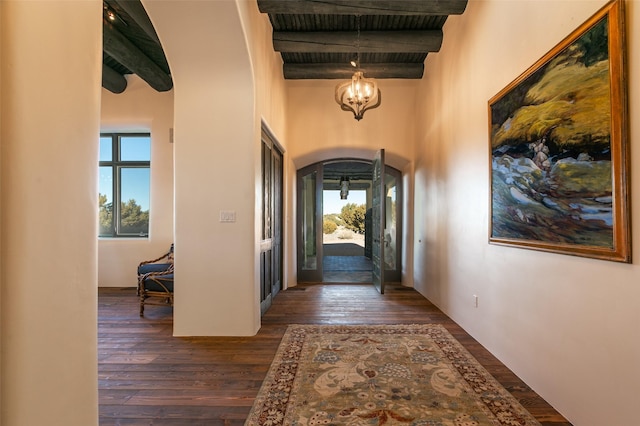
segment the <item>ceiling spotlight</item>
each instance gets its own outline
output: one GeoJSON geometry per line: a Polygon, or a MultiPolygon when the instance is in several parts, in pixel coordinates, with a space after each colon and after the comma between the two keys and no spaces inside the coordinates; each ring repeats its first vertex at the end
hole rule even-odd
{"type": "Polygon", "coordinates": [[[124,25],[127,26],[126,22],[111,8],[111,6],[106,3],[103,3],[103,14],[105,18],[106,19],[111,22],[113,22],[120,21],[118,22],[124,25]]]}

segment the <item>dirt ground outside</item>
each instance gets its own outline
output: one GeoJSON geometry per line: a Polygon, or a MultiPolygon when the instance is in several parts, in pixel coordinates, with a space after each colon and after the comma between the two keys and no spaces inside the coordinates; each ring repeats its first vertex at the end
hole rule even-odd
{"type": "Polygon", "coordinates": [[[342,226],[339,226],[337,230],[330,234],[323,234],[323,252],[324,256],[364,256],[364,235],[349,230],[342,226]]]}

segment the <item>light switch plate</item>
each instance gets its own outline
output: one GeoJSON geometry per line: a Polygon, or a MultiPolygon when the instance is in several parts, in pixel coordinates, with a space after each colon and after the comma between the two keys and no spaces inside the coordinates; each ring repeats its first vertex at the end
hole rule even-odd
{"type": "Polygon", "coordinates": [[[229,223],[237,222],[236,221],[236,212],[231,210],[221,210],[220,213],[220,222],[229,223]]]}

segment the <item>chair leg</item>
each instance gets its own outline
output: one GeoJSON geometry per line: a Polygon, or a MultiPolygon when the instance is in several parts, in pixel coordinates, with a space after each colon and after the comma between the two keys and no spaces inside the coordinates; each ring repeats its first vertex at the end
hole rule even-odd
{"type": "Polygon", "coordinates": [[[139,314],[141,318],[142,317],[144,316],[144,303],[145,297],[143,292],[141,292],[140,295],[140,310],[139,314]]]}

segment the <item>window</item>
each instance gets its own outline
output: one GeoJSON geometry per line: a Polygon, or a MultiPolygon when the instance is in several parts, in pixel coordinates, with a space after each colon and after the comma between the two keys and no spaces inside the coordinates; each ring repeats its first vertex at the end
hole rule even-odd
{"type": "Polygon", "coordinates": [[[100,135],[99,166],[99,237],[148,237],[149,227],[150,162],[150,150],[151,142],[149,134],[136,134],[110,133],[100,135]]]}

